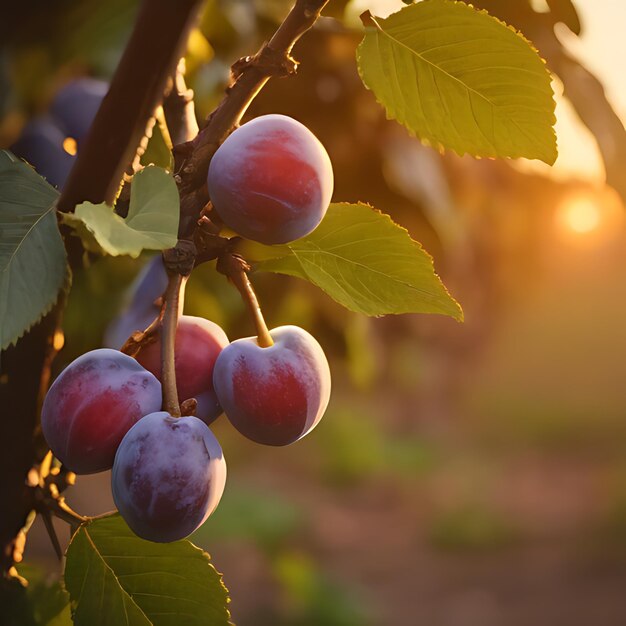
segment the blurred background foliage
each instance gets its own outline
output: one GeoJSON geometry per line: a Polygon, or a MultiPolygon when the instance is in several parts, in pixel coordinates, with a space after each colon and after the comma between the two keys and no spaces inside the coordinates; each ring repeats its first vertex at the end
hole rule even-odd
{"type": "MultiPolygon", "coordinates": [[[[438,272],[465,310],[466,324],[424,315],[367,319],[346,312],[313,287],[292,278],[264,275],[253,277],[270,326],[296,323],[315,333],[330,357],[334,387],[330,410],[313,435],[287,449],[262,448],[242,439],[222,417],[214,426],[229,463],[229,483],[220,507],[193,539],[211,553],[231,592],[234,622],[242,625],[312,625],[426,624],[430,626],[614,626],[626,621],[623,591],[626,580],[626,420],[625,384],[626,244],[621,196],[598,179],[552,174],[520,164],[441,155],[422,146],[386,116],[358,79],[353,53],[361,35],[358,12],[399,8],[399,2],[331,1],[324,20],[295,47],[301,65],[297,78],[271,81],[255,101],[247,117],[273,112],[291,115],[307,125],[324,143],[334,164],[337,201],[365,201],[390,214],[433,254],[438,272]]],[[[0,146],[10,146],[28,119],[45,111],[56,90],[74,76],[111,77],[138,8],[134,0],[35,1],[13,4],[0,26],[0,146]]],[[[259,48],[291,6],[287,0],[208,1],[201,23],[190,38],[186,67],[201,120],[220,100],[232,61],[259,48]]],[[[123,302],[124,292],[146,259],[106,258],[92,261],[88,272],[76,274],[65,320],[65,347],[55,365],[57,371],[77,355],[100,345],[104,330],[123,302]]],[[[185,312],[219,322],[232,339],[253,333],[238,294],[207,264],[196,271],[188,284],[185,312]]],[[[506,3],[480,3],[520,27],[538,46],[548,36],[551,54],[569,54],[555,34],[564,22],[575,37],[579,19],[569,1],[541,3],[512,0],[506,3]]],[[[32,623],[51,623],[56,600],[54,556],[37,521],[26,551],[32,593],[45,594],[50,612],[32,616],[32,623]]],[[[82,478],[68,496],[74,507],[88,515],[112,508],[106,474],[82,478]]],[[[602,92],[589,91],[585,123],[590,128],[611,109],[602,92]]],[[[623,14],[615,3],[596,3],[596,10],[623,14]]],[[[617,151],[605,170],[624,165],[617,151]]]]}

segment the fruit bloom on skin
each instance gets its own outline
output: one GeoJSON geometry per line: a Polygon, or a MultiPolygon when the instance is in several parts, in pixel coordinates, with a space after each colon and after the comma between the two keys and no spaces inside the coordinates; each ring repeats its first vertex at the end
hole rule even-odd
{"type": "Polygon", "coordinates": [[[219,148],[211,160],[207,180],[210,197],[214,207],[224,224],[246,238],[269,244],[286,243],[302,237],[315,229],[326,213],[333,190],[333,172],[329,156],[320,142],[304,125],[289,117],[281,115],[266,115],[254,119],[234,131],[219,148]]]}
{"type": "MultiPolygon", "coordinates": [[[[143,331],[152,323],[159,313],[160,307],[156,302],[163,294],[167,286],[168,280],[167,273],[164,266],[162,256],[158,254],[150,259],[139,273],[128,290],[126,297],[126,305],[122,313],[115,318],[107,327],[104,337],[104,346],[119,350],[134,331],[143,331]]],[[[184,299],[181,295],[181,306],[184,299]]]]}
{"type": "Polygon", "coordinates": [[[165,412],[156,412],[144,417],[129,430],[118,448],[112,472],[112,491],[116,506],[131,529],[140,537],[155,542],[171,542],[188,536],[204,522],[217,506],[224,490],[226,475],[226,465],[219,443],[204,422],[193,416],[176,418],[165,412]]]}
{"type": "Polygon", "coordinates": [[[72,362],[58,377],[48,391],[42,407],[41,424],[44,436],[54,455],[66,465],[68,469],[80,474],[94,473],[111,468],[118,445],[126,433],[140,418],[161,408],[162,399],[160,382],[132,358],[120,352],[109,349],[99,349],[87,353],[72,362]]]}
{"type": "MultiPolygon", "coordinates": [[[[213,373],[215,362],[223,348],[229,344],[227,336],[220,326],[204,318],[189,316],[181,316],[178,323],[176,335],[175,356],[176,379],[179,402],[191,398],[196,398],[198,402],[197,416],[208,423],[218,417],[222,411],[214,391],[213,382],[213,373]]],[[[157,341],[144,347],[137,356],[138,362],[160,380],[161,376],[161,342],[160,337],[157,341]]]]}
{"type": "Polygon", "coordinates": [[[230,421],[239,432],[253,441],[268,445],[281,446],[295,442],[313,429],[322,417],[329,401],[331,381],[328,363],[321,347],[309,333],[296,326],[282,326],[269,332],[275,343],[272,347],[261,348],[254,337],[234,341],[219,354],[214,371],[214,387],[221,405],[230,421]]]}

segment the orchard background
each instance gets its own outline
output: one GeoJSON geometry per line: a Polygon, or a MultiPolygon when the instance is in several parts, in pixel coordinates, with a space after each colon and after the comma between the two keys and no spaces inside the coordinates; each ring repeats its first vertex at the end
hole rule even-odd
{"type": "MultiPolygon", "coordinates": [[[[616,625],[624,622],[626,503],[624,375],[626,293],[621,276],[626,254],[623,212],[626,134],[618,113],[624,112],[624,85],[600,62],[602,46],[615,53],[620,43],[607,28],[625,18],[620,3],[559,0],[472,3],[521,31],[537,48],[554,77],[559,155],[553,170],[536,164],[556,158],[550,106],[542,108],[532,133],[512,134],[495,147],[484,142],[480,114],[473,128],[462,103],[422,82],[419,92],[432,104],[431,117],[419,119],[406,68],[391,95],[381,82],[390,72],[370,73],[374,46],[361,50],[361,77],[354,57],[364,33],[360,13],[383,17],[404,7],[401,2],[331,1],[292,50],[300,66],[294,76],[272,77],[250,104],[243,121],[272,112],[296,117],[320,139],[331,157],[335,179],[333,202],[366,203],[388,214],[433,256],[435,270],[463,310],[464,323],[455,302],[441,295],[444,316],[415,301],[399,315],[367,316],[360,313],[400,312],[390,295],[382,312],[366,299],[343,307],[307,280],[262,271],[261,257],[250,275],[269,325],[298,324],[317,336],[329,359],[333,378],[331,405],[316,430],[292,446],[269,449],[246,440],[222,417],[211,426],[224,450],[230,474],[219,508],[189,540],[208,551],[229,592],[231,620],[238,624],[314,625],[425,624],[432,626],[616,625]],[[393,117],[441,151],[420,143],[400,124],[393,117]],[[403,94],[413,106],[397,105],[403,94]]],[[[80,173],[61,196],[60,213],[85,200],[111,203],[135,145],[114,154],[110,146],[132,143],[159,101],[176,51],[185,55],[185,83],[194,90],[195,115],[201,123],[222,100],[232,63],[258,51],[284,21],[292,1],[184,2],[168,17],[168,1],[18,3],[0,20],[0,147],[11,149],[29,120],[45,114],[57,91],[74,78],[89,76],[111,81],[136,22],[146,27],[126,66],[126,80],[104,123],[79,153],[80,173]],[[201,8],[200,20],[187,32],[184,15],[201,8]]],[[[53,378],[77,356],[102,345],[105,330],[121,309],[125,291],[154,250],[139,257],[87,254],[65,224],[62,229],[73,274],[61,331],[56,331],[55,309],[0,359],[0,519],[4,573],[0,624],[72,624],[69,598],[61,588],[62,571],[43,522],[49,518],[64,552],[71,538],[68,523],[39,514],[25,535],[11,530],[30,509],[24,493],[24,468],[44,458],[41,439],[33,438],[39,380],[46,371],[46,339],[58,353],[50,365],[53,378]]],[[[255,332],[241,297],[209,261],[195,268],[186,289],[185,312],[220,323],[232,340],[255,332]]],[[[63,494],[82,516],[113,510],[108,473],[81,477],[63,494]]],[[[2,290],[0,335],[3,347],[17,338],[14,293],[2,290]]],[[[176,171],[157,123],[141,161],[176,171]]],[[[552,97],[548,88],[520,88],[512,69],[510,101],[552,97]]],[[[419,32],[420,5],[444,11],[466,9],[446,0],[425,0],[409,7],[419,32]]],[[[7,186],[0,175],[0,244],[4,244],[7,186]]],[[[364,16],[368,37],[379,37],[385,22],[364,16]]],[[[451,34],[455,46],[471,38],[469,29],[451,34]]],[[[193,623],[226,623],[203,616],[193,623]]],[[[242,254],[261,254],[252,244],[242,254]]]]}

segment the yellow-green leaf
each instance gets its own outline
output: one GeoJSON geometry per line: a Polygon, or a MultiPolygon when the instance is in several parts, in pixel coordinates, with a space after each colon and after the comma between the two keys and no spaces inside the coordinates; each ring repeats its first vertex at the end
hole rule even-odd
{"type": "MultiPolygon", "coordinates": [[[[161,250],[173,247],[177,241],[179,218],[179,194],[173,177],[160,168],[151,166],[142,170],[135,175],[132,182],[129,212],[125,219],[116,214],[108,205],[85,202],[77,206],[73,217],[68,223],[74,227],[79,235],[84,231],[76,224],[76,220],[80,220],[101,248],[111,256],[126,255],[137,257],[144,249],[161,250]]],[[[86,236],[86,245],[91,249],[93,245],[86,236]]]]}
{"type": "Polygon", "coordinates": [[[372,316],[406,313],[434,313],[447,315],[462,320],[462,309],[450,295],[434,271],[432,259],[419,243],[413,240],[405,229],[394,223],[390,217],[364,204],[333,203],[321,223],[310,235],[283,246],[270,246],[249,242],[243,243],[241,251],[248,260],[255,262],[255,269],[300,277],[314,283],[339,303],[350,310],[372,316]]]}
{"type": "Polygon", "coordinates": [[[366,32],[356,54],[361,79],[386,109],[388,117],[395,119],[425,142],[435,147],[486,157],[524,157],[553,163],[557,155],[554,110],[555,106],[549,73],[544,63],[532,46],[522,35],[495,18],[464,3],[447,0],[423,0],[383,19],[365,15],[366,32]]]}

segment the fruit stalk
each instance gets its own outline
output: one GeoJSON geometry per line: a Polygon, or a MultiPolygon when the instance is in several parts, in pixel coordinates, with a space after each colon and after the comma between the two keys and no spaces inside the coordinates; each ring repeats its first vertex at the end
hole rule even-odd
{"type": "Polygon", "coordinates": [[[249,280],[247,273],[242,268],[229,273],[229,278],[237,288],[249,309],[254,321],[257,334],[257,342],[260,347],[264,348],[271,347],[274,343],[266,324],[255,292],[249,280]]]}
{"type": "Polygon", "coordinates": [[[179,274],[170,274],[168,285],[165,294],[165,310],[162,327],[162,340],[161,347],[163,408],[174,417],[181,417],[181,411],[178,398],[175,363],[175,347],[176,333],[180,311],[179,303],[182,288],[186,279],[179,274]]]}

